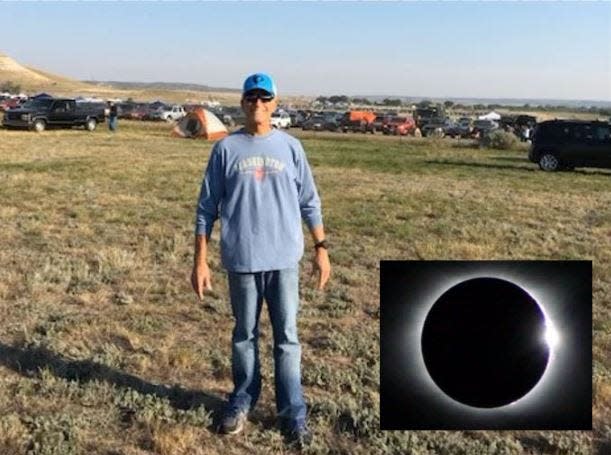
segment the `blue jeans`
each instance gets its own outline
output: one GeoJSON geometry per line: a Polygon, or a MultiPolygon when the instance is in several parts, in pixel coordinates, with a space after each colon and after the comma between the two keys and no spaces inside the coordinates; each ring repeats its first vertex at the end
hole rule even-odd
{"type": "Polygon", "coordinates": [[[117,117],[109,117],[108,120],[109,130],[112,131],[116,131],[118,122],[117,119],[117,117]]]}
{"type": "Polygon", "coordinates": [[[300,367],[301,351],[297,333],[297,316],[299,304],[298,284],[299,280],[298,268],[265,272],[249,273],[228,273],[231,305],[235,322],[232,340],[232,368],[234,388],[229,400],[229,406],[243,410],[253,409],[261,391],[261,380],[258,341],[259,333],[258,326],[263,300],[267,302],[268,309],[273,331],[275,386],[276,404],[278,416],[285,424],[294,425],[305,422],[306,408],[302,392],[300,367]]]}

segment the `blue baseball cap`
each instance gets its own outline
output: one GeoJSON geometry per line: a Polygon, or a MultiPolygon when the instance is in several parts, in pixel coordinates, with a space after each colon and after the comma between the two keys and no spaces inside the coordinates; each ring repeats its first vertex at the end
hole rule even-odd
{"type": "Polygon", "coordinates": [[[263,73],[256,73],[247,77],[244,82],[243,87],[243,94],[256,89],[263,90],[267,92],[275,97],[277,92],[276,86],[271,76],[267,74],[263,73]]]}

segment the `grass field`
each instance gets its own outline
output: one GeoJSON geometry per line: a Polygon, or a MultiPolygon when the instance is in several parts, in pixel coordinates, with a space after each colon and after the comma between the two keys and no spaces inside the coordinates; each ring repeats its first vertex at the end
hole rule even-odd
{"type": "MultiPolygon", "coordinates": [[[[296,133],[305,145],[322,197],[326,228],[332,245],[333,278],[325,293],[311,290],[309,257],[302,262],[302,304],[299,328],[303,352],[303,378],[315,440],[310,453],[376,454],[381,453],[446,454],[582,454],[611,451],[611,172],[595,170],[545,174],[526,160],[526,148],[500,152],[480,149],[467,142],[353,135],[296,133]],[[591,259],[594,264],[594,363],[593,432],[380,432],[379,425],[379,259],[591,259]]],[[[210,254],[214,289],[201,304],[193,296],[188,279],[191,267],[194,208],[211,143],[170,138],[168,125],[121,122],[116,136],[103,129],[90,133],[79,130],[47,131],[42,134],[0,130],[0,315],[0,454],[103,454],[107,455],[174,454],[281,453],[287,450],[274,426],[270,324],[264,311],[262,325],[263,392],[258,408],[244,434],[225,438],[212,431],[216,411],[231,388],[230,365],[231,316],[225,277],[219,266],[217,229],[210,254]]]]}

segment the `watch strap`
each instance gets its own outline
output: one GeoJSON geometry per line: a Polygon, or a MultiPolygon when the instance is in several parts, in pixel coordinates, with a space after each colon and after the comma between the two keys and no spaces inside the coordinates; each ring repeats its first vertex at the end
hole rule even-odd
{"type": "Polygon", "coordinates": [[[326,240],[322,240],[316,243],[315,242],[314,248],[317,249],[321,248],[328,249],[328,245],[326,240]]]}

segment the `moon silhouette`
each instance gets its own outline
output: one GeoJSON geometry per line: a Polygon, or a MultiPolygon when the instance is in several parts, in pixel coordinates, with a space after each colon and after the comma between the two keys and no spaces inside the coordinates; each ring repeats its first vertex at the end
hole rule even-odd
{"type": "Polygon", "coordinates": [[[421,339],[421,345],[425,366],[433,382],[447,395],[460,403],[479,408],[494,408],[508,405],[525,396],[541,379],[550,359],[549,324],[538,303],[524,289],[513,283],[499,278],[474,278],[462,282],[450,288],[438,298],[431,308],[424,322],[421,339]]]}

